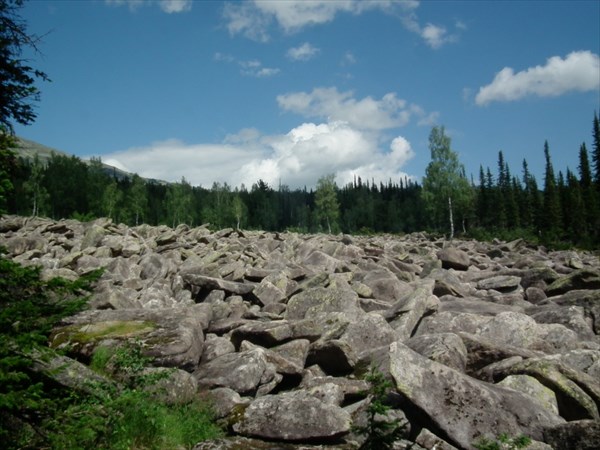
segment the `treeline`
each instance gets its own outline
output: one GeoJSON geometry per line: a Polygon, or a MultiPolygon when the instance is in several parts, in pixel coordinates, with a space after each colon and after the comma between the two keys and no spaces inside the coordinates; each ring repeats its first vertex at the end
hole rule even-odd
{"type": "Polygon", "coordinates": [[[546,163],[544,179],[539,184],[524,159],[519,174],[514,174],[500,151],[496,170],[480,167],[478,180],[468,179],[442,128],[434,127],[430,139],[432,158],[424,183],[425,188],[408,178],[380,183],[358,177],[346,186],[336,187],[331,176],[323,177],[315,189],[291,189],[285,185],[271,186],[260,179],[249,188],[243,186],[234,188],[225,183],[214,183],[211,188],[193,186],[183,178],[178,183],[163,183],[145,180],[137,175],[127,177],[108,171],[99,158],[86,162],[74,156],[53,154],[47,162],[20,159],[11,172],[12,190],[7,197],[7,211],[15,214],[48,216],[55,219],[71,217],[86,220],[104,216],[131,225],[144,223],[174,226],[184,223],[193,226],[208,223],[214,228],[234,227],[274,231],[293,230],[304,232],[385,233],[406,233],[425,230],[447,232],[448,212],[444,205],[447,198],[435,199],[436,194],[447,187],[449,177],[455,174],[453,226],[460,232],[482,237],[522,235],[547,241],[565,241],[589,247],[600,243],[600,127],[596,113],[593,122],[593,147],[591,157],[584,142],[579,149],[577,172],[569,168],[556,174],[553,167],[548,142],[543,147],[546,163]],[[452,166],[450,172],[438,169],[445,164],[452,166]]]}

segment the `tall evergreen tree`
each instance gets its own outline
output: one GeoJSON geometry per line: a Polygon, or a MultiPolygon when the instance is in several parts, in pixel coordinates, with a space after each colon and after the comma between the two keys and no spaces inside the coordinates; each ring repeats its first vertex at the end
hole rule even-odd
{"type": "Polygon", "coordinates": [[[600,121],[596,112],[594,113],[593,128],[593,145],[592,160],[594,169],[593,176],[594,183],[596,183],[597,191],[600,195],[600,121]]]}
{"type": "Polygon", "coordinates": [[[582,224],[585,228],[588,234],[598,235],[598,227],[600,227],[600,206],[599,202],[600,196],[595,187],[593,182],[592,177],[587,149],[585,143],[581,144],[579,154],[579,184],[581,191],[582,202],[581,206],[584,210],[584,223],[582,224]]]}
{"type": "Polygon", "coordinates": [[[559,231],[561,223],[561,208],[557,184],[551,159],[547,140],[544,145],[544,152],[546,164],[544,183],[544,200],[543,205],[544,209],[543,214],[543,229],[547,231],[554,238],[559,231]]]}

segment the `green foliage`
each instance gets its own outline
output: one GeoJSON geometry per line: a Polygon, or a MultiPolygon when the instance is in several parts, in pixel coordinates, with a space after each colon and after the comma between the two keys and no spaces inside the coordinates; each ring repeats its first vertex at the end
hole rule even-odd
{"type": "Polygon", "coordinates": [[[37,51],[37,44],[40,40],[37,36],[27,34],[26,24],[18,13],[22,5],[22,0],[0,0],[0,87],[0,125],[3,130],[7,130],[12,133],[12,121],[24,125],[32,123],[36,117],[33,107],[33,102],[39,100],[39,92],[34,84],[37,78],[48,81],[46,74],[27,65],[28,60],[22,57],[23,50],[27,48],[37,51]]]}
{"type": "Polygon", "coordinates": [[[13,441],[18,443],[24,429],[36,429],[45,417],[52,416],[58,407],[54,400],[55,395],[29,368],[33,362],[27,355],[34,349],[45,346],[48,335],[54,324],[64,317],[73,314],[82,308],[88,299],[81,295],[90,290],[92,282],[100,276],[100,270],[74,282],[57,278],[46,281],[40,280],[40,268],[30,267],[23,267],[0,255],[0,420],[0,441],[13,441]]]}
{"type": "Polygon", "coordinates": [[[527,448],[531,443],[531,439],[524,435],[514,437],[510,437],[508,434],[502,433],[494,441],[484,438],[480,439],[474,446],[477,450],[517,450],[527,448]]]}
{"type": "Polygon", "coordinates": [[[355,433],[366,435],[366,441],[361,445],[361,450],[374,450],[391,449],[394,442],[405,435],[406,431],[405,429],[407,424],[400,423],[400,420],[385,420],[384,418],[391,410],[390,406],[386,403],[388,395],[393,386],[391,382],[387,380],[382,372],[371,366],[364,379],[370,383],[370,388],[368,393],[371,397],[371,401],[367,409],[367,425],[354,428],[355,433]]]}
{"type": "Polygon", "coordinates": [[[335,174],[329,174],[329,175],[322,177],[318,180],[316,193],[315,196],[315,215],[320,224],[325,224],[327,228],[328,233],[330,233],[338,227],[337,222],[340,214],[339,211],[339,203],[337,197],[335,180],[335,174]]]}
{"type": "Polygon", "coordinates": [[[168,372],[148,375],[143,372],[150,360],[142,355],[140,345],[130,345],[114,349],[103,347],[97,349],[92,358],[91,367],[105,374],[109,372],[114,373],[120,380],[127,379],[125,387],[119,391],[105,390],[101,397],[88,397],[71,401],[63,412],[48,422],[49,440],[54,448],[80,448],[85,449],[98,447],[124,450],[133,448],[154,449],[190,448],[200,441],[220,436],[223,432],[215,425],[210,407],[200,399],[181,405],[167,405],[159,400],[147,389],[168,375],[168,372]]]}
{"type": "Polygon", "coordinates": [[[450,238],[454,235],[454,224],[455,216],[461,220],[463,226],[470,215],[474,206],[474,192],[464,174],[464,166],[459,162],[458,154],[451,149],[451,139],[445,133],[444,127],[434,127],[430,133],[429,146],[431,153],[431,160],[426,169],[426,175],[423,181],[422,193],[426,208],[430,216],[431,223],[436,229],[441,230],[446,228],[446,224],[449,224],[450,238]]]}
{"type": "Polygon", "coordinates": [[[169,375],[169,371],[149,372],[145,370],[151,360],[142,354],[140,345],[131,345],[112,349],[101,347],[94,353],[91,364],[93,369],[103,374],[114,373],[119,383],[117,389],[98,384],[94,395],[80,393],[59,387],[49,379],[32,370],[32,356],[37,349],[52,353],[46,346],[48,335],[55,324],[62,318],[78,311],[86,304],[85,294],[102,273],[97,271],[72,282],[57,278],[47,281],[40,279],[40,268],[24,267],[0,256],[0,441],[5,449],[44,448],[93,449],[98,448],[125,449],[136,448],[155,449],[190,448],[199,441],[220,435],[221,431],[214,423],[209,407],[199,399],[185,405],[166,405],[157,398],[154,391],[146,389],[169,375]]]}

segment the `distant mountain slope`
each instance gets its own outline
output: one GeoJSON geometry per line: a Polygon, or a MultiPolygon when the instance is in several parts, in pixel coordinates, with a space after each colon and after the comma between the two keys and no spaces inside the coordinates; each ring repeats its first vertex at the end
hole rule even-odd
{"type": "Polygon", "coordinates": [[[52,152],[58,155],[71,156],[66,153],[62,151],[49,147],[30,140],[19,137],[17,137],[17,147],[14,149],[17,153],[17,155],[26,159],[33,159],[36,153],[43,163],[50,159],[52,152]]]}
{"type": "MultiPolygon", "coordinates": [[[[31,161],[36,153],[41,161],[44,165],[51,157],[52,153],[69,157],[73,155],[67,153],[21,137],[16,136],[17,145],[14,149],[18,156],[31,161]]],[[[106,173],[119,179],[130,178],[135,174],[127,172],[113,166],[103,163],[104,169],[106,173]]],[[[146,181],[161,184],[168,184],[167,182],[160,180],[146,178],[146,181]]],[[[86,163],[90,161],[79,157],[77,157],[86,163]]]]}

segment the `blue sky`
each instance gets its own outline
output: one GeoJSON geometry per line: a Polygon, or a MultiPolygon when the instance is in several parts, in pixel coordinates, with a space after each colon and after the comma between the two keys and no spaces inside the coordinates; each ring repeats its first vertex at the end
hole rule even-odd
{"type": "Polygon", "coordinates": [[[30,1],[21,12],[31,32],[44,36],[39,55],[27,54],[34,66],[46,72],[53,82],[39,84],[42,95],[35,124],[14,129],[21,136],[82,157],[95,156],[143,176],[175,181],[184,177],[193,184],[209,187],[216,181],[249,186],[260,178],[276,187],[280,182],[291,187],[313,186],[320,176],[335,172],[340,185],[357,175],[380,182],[409,175],[420,181],[429,162],[428,135],[433,125],[444,125],[466,169],[477,181],[480,163],[495,172],[500,149],[514,174],[520,174],[523,157],[541,185],[544,167],[543,144],[548,139],[555,170],[577,169],[579,145],[585,141],[590,149],[593,114],[600,108],[600,1],[298,1],[286,0],[222,2],[176,0],[150,1],[140,0],[30,1]]]}

